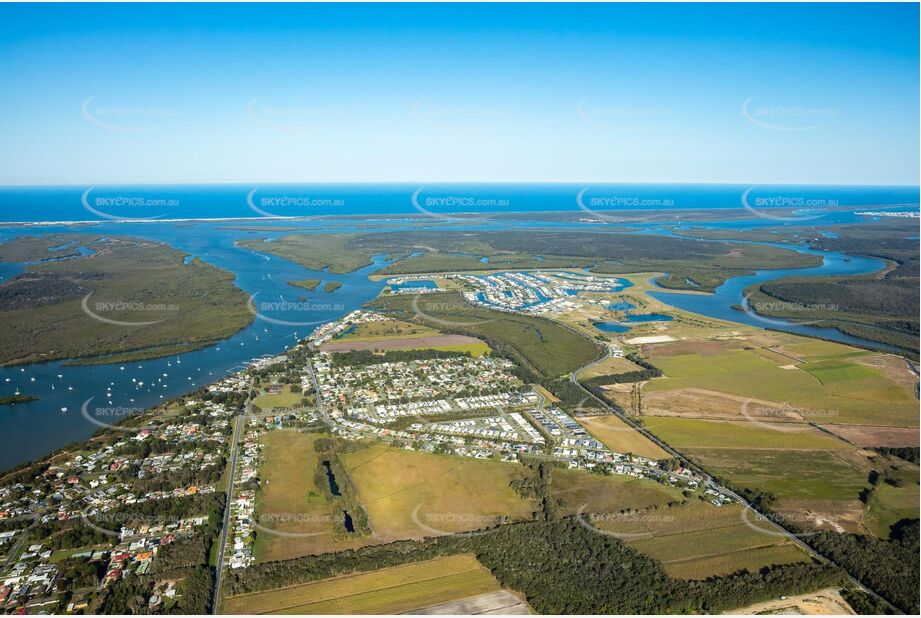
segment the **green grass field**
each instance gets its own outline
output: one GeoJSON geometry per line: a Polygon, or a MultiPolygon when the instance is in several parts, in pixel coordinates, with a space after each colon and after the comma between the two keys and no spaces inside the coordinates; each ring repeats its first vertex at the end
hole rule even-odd
{"type": "Polygon", "coordinates": [[[838,451],[801,451],[765,449],[720,449],[686,448],[686,452],[710,471],[730,480],[734,485],[776,494],[780,500],[788,499],[819,501],[827,500],[856,502],[861,489],[865,486],[868,470],[862,470],[837,455],[838,451]]]}
{"type": "Polygon", "coordinates": [[[257,397],[253,400],[253,404],[263,410],[267,411],[276,408],[290,408],[299,406],[303,397],[301,393],[292,392],[290,385],[285,385],[280,393],[272,394],[264,394],[257,397]]]}
{"type": "Polygon", "coordinates": [[[360,324],[346,334],[334,340],[338,342],[352,341],[359,342],[384,340],[388,339],[421,336],[428,336],[440,334],[439,330],[427,326],[399,320],[390,320],[381,322],[368,322],[360,324]]]}
{"type": "Polygon", "coordinates": [[[455,555],[422,562],[414,563],[268,591],[231,597],[223,604],[223,614],[320,614],[333,615],[356,614],[397,614],[501,589],[498,582],[472,555],[455,555]]]}
{"type": "Polygon", "coordinates": [[[644,419],[646,428],[675,448],[746,448],[837,450],[852,450],[852,446],[843,441],[804,424],[784,423],[756,423],[749,421],[718,421],[662,417],[644,419]]]}
{"type": "MultiPolygon", "coordinates": [[[[855,354],[850,358],[810,361],[794,366],[796,360],[788,359],[786,367],[751,350],[741,349],[703,356],[695,354],[670,355],[653,353],[651,361],[665,373],[668,379],[652,380],[644,389],[651,392],[693,387],[717,391],[733,395],[791,404],[809,411],[810,420],[825,423],[844,423],[917,427],[919,422],[916,401],[910,389],[888,377],[880,370],[859,364],[854,359],[866,354],[855,354]]],[[[798,346],[797,352],[806,356],[811,352],[828,352],[828,346],[798,346]]]]}
{"type": "Polygon", "coordinates": [[[906,518],[917,518],[919,514],[919,470],[918,466],[906,463],[899,463],[899,469],[891,472],[892,476],[899,481],[899,488],[884,482],[879,486],[866,515],[866,525],[874,534],[882,538],[888,538],[890,526],[900,520],[906,518]]]}
{"type": "Polygon", "coordinates": [[[551,489],[553,498],[564,500],[563,512],[570,514],[578,512],[583,506],[586,513],[617,513],[626,509],[643,509],[666,505],[670,502],[683,500],[679,490],[652,481],[621,475],[602,476],[579,470],[555,469],[552,474],[551,489]]]}
{"type": "Polygon", "coordinates": [[[420,538],[443,532],[454,532],[484,528],[505,517],[511,520],[529,519],[536,507],[533,501],[521,498],[509,485],[511,480],[525,477],[528,472],[522,465],[409,451],[379,444],[354,452],[343,454],[341,459],[369,517],[371,527],[379,542],[405,538],[420,538]]]}
{"type": "Polygon", "coordinates": [[[687,579],[702,579],[712,575],[723,575],[733,573],[743,569],[754,572],[765,566],[772,565],[788,564],[807,560],[806,554],[790,542],[760,547],[744,548],[737,551],[665,563],[665,569],[672,577],[687,579]]]}
{"type": "Polygon", "coordinates": [[[741,569],[755,570],[765,566],[804,560],[808,557],[784,538],[776,535],[760,532],[756,523],[751,527],[743,523],[743,507],[736,504],[718,508],[694,498],[689,504],[627,515],[595,523],[602,530],[627,534],[625,541],[638,550],[662,562],[671,576],[689,579],[702,579],[712,576],[731,573],[741,569]]]}
{"type": "Polygon", "coordinates": [[[306,555],[342,550],[359,546],[368,541],[337,541],[333,537],[332,509],[314,483],[314,475],[319,463],[314,442],[325,434],[315,433],[303,433],[293,430],[271,430],[261,436],[263,448],[260,472],[261,485],[256,498],[256,518],[264,530],[257,530],[254,554],[258,562],[287,559],[306,555]],[[271,534],[276,530],[288,535],[271,534]]]}

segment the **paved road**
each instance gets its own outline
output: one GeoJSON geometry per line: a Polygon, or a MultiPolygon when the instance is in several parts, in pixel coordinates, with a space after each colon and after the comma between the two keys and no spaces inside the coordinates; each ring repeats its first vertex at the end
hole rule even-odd
{"type": "Polygon", "coordinates": [[[21,549],[28,539],[30,530],[35,524],[38,514],[32,517],[33,518],[28,519],[29,523],[19,534],[15,542],[10,548],[0,570],[0,571],[4,571],[11,567],[15,558],[18,556],[21,549]]]}
{"type": "Polygon", "coordinates": [[[247,399],[245,414],[236,416],[232,440],[230,463],[230,476],[227,489],[224,519],[220,537],[217,558],[216,574],[212,604],[212,614],[217,614],[219,609],[222,576],[224,569],[225,553],[228,535],[231,529],[231,523],[233,492],[233,488],[239,453],[239,445],[246,420],[252,411],[252,396],[247,399]]]}
{"type": "Polygon", "coordinates": [[[306,369],[310,377],[314,387],[317,408],[320,412],[324,420],[330,429],[333,429],[333,424],[330,418],[328,410],[321,396],[318,381],[309,358],[306,364],[306,369]]]}

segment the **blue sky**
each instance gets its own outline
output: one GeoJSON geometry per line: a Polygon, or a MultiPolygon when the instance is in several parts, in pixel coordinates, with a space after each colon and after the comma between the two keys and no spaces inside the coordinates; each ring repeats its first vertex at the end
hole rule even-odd
{"type": "Polygon", "coordinates": [[[164,183],[177,182],[321,182],[554,181],[869,184],[915,184],[919,183],[918,6],[910,4],[580,5],[58,5],[51,7],[0,4],[0,184],[164,183]]]}

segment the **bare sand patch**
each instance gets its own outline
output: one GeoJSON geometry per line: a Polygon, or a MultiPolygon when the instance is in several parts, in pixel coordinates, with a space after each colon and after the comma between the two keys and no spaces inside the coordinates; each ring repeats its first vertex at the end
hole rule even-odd
{"type": "Polygon", "coordinates": [[[657,335],[653,336],[637,337],[624,341],[629,344],[638,345],[656,343],[663,343],[676,341],[676,339],[668,335],[657,335]]]}
{"type": "Polygon", "coordinates": [[[839,590],[835,588],[827,588],[816,592],[759,603],[725,612],[724,615],[755,615],[778,614],[809,615],[855,615],[856,613],[842,597],[839,590]]]}

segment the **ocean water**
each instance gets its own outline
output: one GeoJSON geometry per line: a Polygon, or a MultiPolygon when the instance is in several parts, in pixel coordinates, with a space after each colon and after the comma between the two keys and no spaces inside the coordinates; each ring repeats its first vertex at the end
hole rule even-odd
{"type": "MultiPolygon", "coordinates": [[[[749,188],[731,187],[626,185],[586,187],[571,185],[470,185],[414,187],[399,185],[331,186],[87,188],[0,188],[0,240],[21,236],[64,232],[100,235],[131,235],[167,243],[186,253],[234,273],[237,285],[252,296],[259,313],[252,325],[216,345],[183,355],[141,362],[85,366],[56,362],[0,368],[0,397],[19,392],[40,397],[37,402],[0,407],[0,470],[34,458],[72,442],[87,438],[103,424],[184,393],[236,369],[257,356],[280,353],[323,323],[340,317],[375,297],[386,284],[369,280],[368,275],[388,263],[384,256],[375,256],[373,265],[346,275],[310,270],[269,254],[237,247],[237,240],[264,237],[270,241],[291,231],[272,229],[279,226],[293,227],[304,233],[422,229],[598,229],[604,226],[586,206],[604,204],[603,210],[613,210],[611,199],[626,200],[627,209],[636,210],[632,200],[672,200],[674,209],[739,209],[740,197],[749,188]],[[565,223],[468,219],[460,225],[450,215],[459,212],[559,211],[570,210],[584,220],[565,223]],[[311,278],[342,283],[342,287],[331,293],[292,287],[286,281],[311,278]],[[350,215],[347,219],[276,220],[269,216],[311,216],[350,215]],[[220,219],[247,218],[243,229],[231,229],[220,219]],[[93,221],[91,225],[46,224],[23,227],[22,223],[93,221]],[[421,214],[428,218],[411,220],[405,216],[421,214]]],[[[881,261],[825,252],[823,266],[807,270],[758,272],[755,276],[732,279],[710,296],[653,293],[673,306],[729,320],[859,343],[832,330],[798,325],[767,325],[731,307],[741,301],[741,290],[749,284],[788,274],[850,274],[880,270],[881,261]]],[[[856,208],[808,219],[811,226],[860,220],[853,212],[868,209],[917,210],[917,188],[842,188],[837,192],[821,187],[808,195],[832,194],[851,201],[856,208]]],[[[708,219],[703,225],[711,227],[747,228],[791,223],[767,218],[741,221],[708,219]]],[[[671,235],[673,226],[642,222],[635,225],[638,234],[671,235]]],[[[28,264],[0,263],[0,283],[24,270],[28,264]]],[[[786,187],[787,195],[806,190],[786,187]]]]}
{"type": "MultiPolygon", "coordinates": [[[[165,220],[288,217],[323,217],[348,215],[427,214],[450,217],[451,213],[485,213],[563,211],[584,212],[588,218],[596,211],[679,209],[729,209],[747,207],[769,213],[772,207],[800,209],[805,217],[821,215],[822,209],[831,205],[859,208],[903,208],[918,204],[918,187],[808,187],[800,186],[600,184],[509,184],[349,185],[251,185],[145,186],[15,187],[0,188],[0,222],[95,221],[130,219],[165,220]]],[[[822,222],[856,220],[852,213],[845,216],[829,214],[822,222]]]]}

